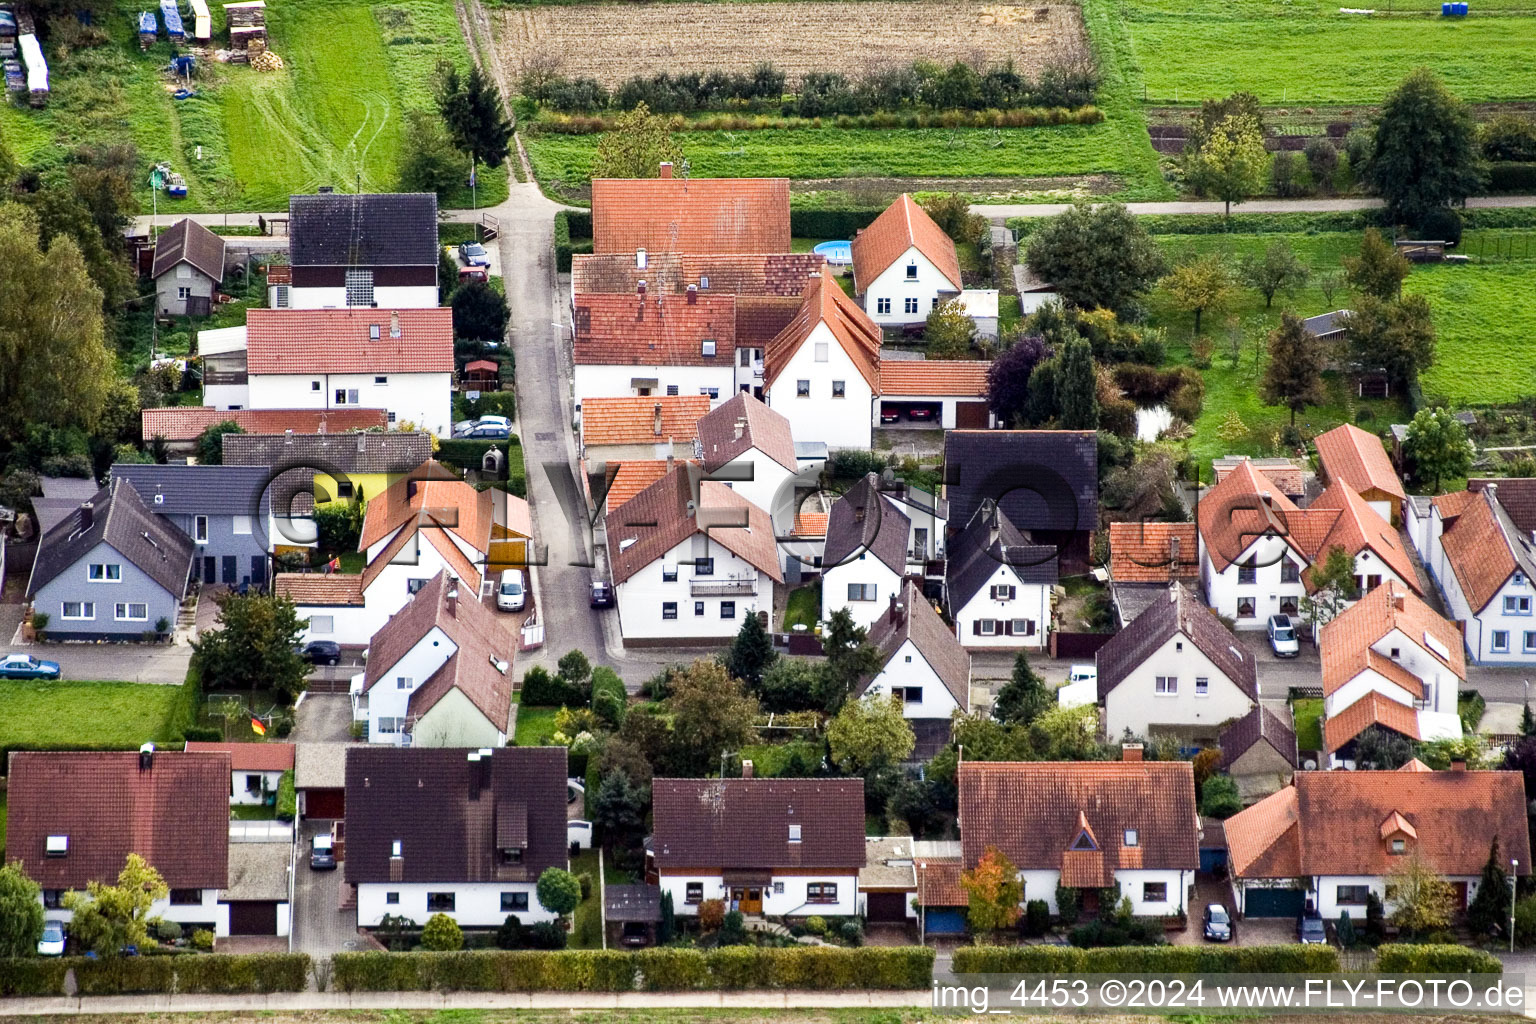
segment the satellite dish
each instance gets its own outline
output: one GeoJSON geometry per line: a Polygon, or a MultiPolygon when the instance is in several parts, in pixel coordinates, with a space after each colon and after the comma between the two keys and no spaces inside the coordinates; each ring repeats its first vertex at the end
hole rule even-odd
{"type": "Polygon", "coordinates": [[[1313,759],[1306,759],[1303,763],[1303,768],[1306,770],[1317,770],[1317,762],[1313,759]]]}

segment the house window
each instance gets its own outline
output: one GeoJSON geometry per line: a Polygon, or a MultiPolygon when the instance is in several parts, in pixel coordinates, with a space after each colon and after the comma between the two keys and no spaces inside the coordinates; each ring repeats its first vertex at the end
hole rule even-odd
{"type": "Polygon", "coordinates": [[[455,909],[455,892],[427,892],[427,911],[452,913],[455,909]]]}
{"type": "Polygon", "coordinates": [[[1155,679],[1155,693],[1158,695],[1176,695],[1178,686],[1178,682],[1177,677],[1167,676],[1157,676],[1155,679]]]}
{"type": "Polygon", "coordinates": [[[336,405],[355,405],[359,404],[359,393],[357,389],[352,389],[336,388],[334,395],[334,400],[336,405]]]}
{"type": "Polygon", "coordinates": [[[388,386],[388,376],[375,376],[373,382],[377,386],[388,386]]]}
{"type": "Polygon", "coordinates": [[[664,602],[662,605],[662,618],[665,620],[674,620],[678,617],[677,602],[664,602]]]}
{"type": "Polygon", "coordinates": [[[392,891],[385,894],[385,902],[389,905],[398,905],[400,901],[400,895],[398,891],[392,891]]]}
{"type": "Polygon", "coordinates": [[[977,620],[979,635],[986,636],[994,636],[997,632],[998,620],[987,618],[977,620]]]}
{"type": "Polygon", "coordinates": [[[408,594],[414,595],[423,589],[430,580],[422,578],[412,578],[407,581],[408,594]]]}
{"type": "Polygon", "coordinates": [[[806,903],[837,903],[837,883],[824,882],[818,883],[814,882],[807,885],[806,903]]]}
{"type": "Polygon", "coordinates": [[[722,601],[720,608],[720,618],[724,620],[733,620],[736,616],[736,603],[733,601],[722,601]]]}
{"type": "Polygon", "coordinates": [[[679,385],[668,385],[666,388],[666,396],[679,396],[679,385]]]}
{"type": "Polygon", "coordinates": [[[717,399],[719,396],[719,389],[715,387],[704,387],[700,389],[700,394],[708,397],[711,399],[717,399]]]}
{"type": "Polygon", "coordinates": [[[62,905],[62,895],[65,890],[59,889],[43,889],[43,902],[46,909],[60,909],[62,905]]]}
{"type": "Polygon", "coordinates": [[[889,315],[891,312],[891,300],[889,297],[877,298],[876,305],[877,315],[889,315]]]}
{"type": "Polygon", "coordinates": [[[1363,905],[1367,903],[1370,890],[1368,885],[1338,885],[1336,889],[1335,903],[1339,905],[1363,905]]]}
{"type": "Polygon", "coordinates": [[[412,689],[414,684],[412,677],[401,676],[397,678],[397,689],[402,690],[408,690],[412,689]]]}
{"type": "Polygon", "coordinates": [[[1531,598],[1527,596],[1506,596],[1503,600],[1504,613],[1511,614],[1527,615],[1531,614],[1531,598]]]}
{"type": "Polygon", "coordinates": [[[1299,582],[1299,565],[1287,559],[1282,562],[1281,569],[1281,583],[1295,583],[1299,582]]]}
{"type": "Polygon", "coordinates": [[[703,882],[687,882],[685,889],[685,903],[690,904],[697,904],[703,901],[703,882]]]}
{"type": "Polygon", "coordinates": [[[345,273],[346,303],[349,306],[370,306],[374,303],[373,274],[370,269],[348,269],[345,273]]]}
{"type": "Polygon", "coordinates": [[[705,613],[705,601],[694,601],[694,612],[695,616],[703,616],[705,613]]]}
{"type": "MultiPolygon", "coordinates": [[[[87,577],[94,582],[121,582],[121,564],[90,564],[87,577]]],[[[204,540],[206,540],[206,517],[198,517],[204,521],[204,540]]]]}
{"type": "Polygon", "coordinates": [[[381,734],[395,734],[401,731],[403,719],[398,717],[389,717],[380,717],[376,719],[376,731],[381,734]]]}
{"type": "Polygon", "coordinates": [[[714,357],[716,354],[716,340],[703,340],[701,343],[701,355],[705,357],[714,357]]]}
{"type": "Polygon", "coordinates": [[[529,908],[528,892],[501,892],[500,897],[500,908],[502,913],[526,912],[529,908]]]}
{"type": "Polygon", "coordinates": [[[923,699],[923,688],[920,686],[909,686],[901,689],[901,696],[904,703],[909,704],[920,704],[923,699]]]}
{"type": "Polygon", "coordinates": [[[814,349],[814,361],[823,363],[829,361],[829,344],[826,342],[816,342],[814,349]]]}
{"type": "Polygon", "coordinates": [[[1390,844],[1390,850],[1392,854],[1397,855],[1405,853],[1406,849],[1406,840],[1399,838],[1393,838],[1390,844]]]}
{"type": "Polygon", "coordinates": [[[1298,613],[1298,599],[1293,595],[1285,595],[1280,598],[1279,611],[1280,613],[1293,616],[1298,613]]]}
{"type": "Polygon", "coordinates": [[[918,276],[918,269],[915,262],[909,263],[906,269],[906,280],[911,281],[917,280],[918,276]]]}
{"type": "Polygon", "coordinates": [[[308,621],[308,630],[313,635],[334,633],[334,617],[330,615],[316,615],[310,617],[308,621]]]}
{"type": "Polygon", "coordinates": [[[396,418],[397,414],[395,411],[387,411],[387,422],[392,424],[396,422],[396,418]]]}
{"type": "Polygon", "coordinates": [[[321,390],[321,383],[317,380],[313,380],[311,383],[311,392],[317,392],[321,390]]]}
{"type": "Polygon", "coordinates": [[[184,300],[189,299],[192,295],[192,289],[188,286],[179,286],[177,290],[177,296],[179,300],[184,300]]]}
{"type": "Polygon", "coordinates": [[[523,850],[518,848],[505,848],[500,851],[501,857],[501,863],[504,865],[520,865],[523,860],[523,850]]]}
{"type": "Polygon", "coordinates": [[[1195,695],[1198,697],[1205,697],[1209,695],[1209,679],[1205,677],[1196,677],[1195,682],[1195,695]]]}
{"type": "Polygon", "coordinates": [[[273,308],[288,308],[290,303],[290,296],[289,292],[290,286],[286,285],[278,285],[274,287],[274,293],[273,308]]]}
{"type": "Polygon", "coordinates": [[[169,894],[169,901],[172,906],[200,905],[203,903],[203,894],[201,889],[170,889],[169,894]]]}
{"type": "Polygon", "coordinates": [[[810,381],[807,379],[798,379],[796,385],[797,397],[809,397],[810,393],[810,381]]]}
{"type": "Polygon", "coordinates": [[[129,603],[116,603],[114,610],[114,616],[117,621],[147,621],[148,615],[147,604],[141,603],[127,602],[129,603]]]}
{"type": "Polygon", "coordinates": [[[262,776],[259,774],[246,774],[245,779],[246,787],[246,791],[251,794],[259,794],[262,790],[262,776]]]}
{"type": "Polygon", "coordinates": [[[908,297],[904,299],[904,313],[909,314],[914,314],[918,313],[919,301],[916,297],[908,297]]]}
{"type": "Polygon", "coordinates": [[[209,541],[209,521],[207,515],[198,515],[194,517],[194,539],[197,544],[207,544],[209,541]]]}
{"type": "Polygon", "coordinates": [[[1014,586],[1010,585],[995,585],[990,588],[990,595],[992,600],[1003,601],[1010,601],[1014,599],[1016,595],[1016,590],[1014,586]]]}
{"type": "Polygon", "coordinates": [[[1492,650],[1497,653],[1507,653],[1509,649],[1509,632],[1505,630],[1496,630],[1492,632],[1492,650]]]}
{"type": "Polygon", "coordinates": [[[1142,899],[1143,903],[1161,903],[1167,901],[1167,882],[1145,882],[1143,886],[1142,899]]]}
{"type": "Polygon", "coordinates": [[[1238,576],[1238,584],[1255,584],[1257,580],[1257,567],[1250,562],[1239,565],[1238,576]]]}
{"type": "Polygon", "coordinates": [[[694,561],[694,576],[709,576],[714,574],[714,561],[712,557],[696,557],[694,561]]]}
{"type": "Polygon", "coordinates": [[[674,563],[664,563],[662,569],[662,578],[663,582],[675,582],[678,577],[678,565],[674,563]]]}
{"type": "Polygon", "coordinates": [[[1366,577],[1365,589],[1368,591],[1380,586],[1382,582],[1382,576],[1379,574],[1371,574],[1366,577]]]}
{"type": "Polygon", "coordinates": [[[94,602],[63,602],[61,616],[65,620],[87,620],[94,619],[95,615],[94,602]]]}
{"type": "Polygon", "coordinates": [[[744,348],[738,349],[738,363],[741,368],[750,368],[751,362],[751,350],[744,348]]]}
{"type": "Polygon", "coordinates": [[[834,380],[832,383],[832,398],[839,399],[846,397],[846,382],[841,380],[834,380]]]}
{"type": "Polygon", "coordinates": [[[875,601],[877,596],[877,586],[873,584],[849,583],[848,588],[848,601],[875,601]]]}
{"type": "Polygon", "coordinates": [[[1523,647],[1524,651],[1529,652],[1536,651],[1536,631],[1525,631],[1523,634],[1523,647]]]}
{"type": "Polygon", "coordinates": [[[1123,842],[1126,847],[1137,847],[1139,844],[1139,835],[1137,829],[1125,829],[1123,836],[1123,842]]]}
{"type": "Polygon", "coordinates": [[[1256,614],[1256,602],[1254,598],[1250,597],[1239,597],[1237,604],[1237,616],[1239,619],[1248,618],[1254,618],[1256,614]]]}
{"type": "Polygon", "coordinates": [[[252,517],[248,515],[234,515],[231,518],[232,534],[237,535],[250,535],[252,532],[252,517]]]}
{"type": "Polygon", "coordinates": [[[1033,636],[1035,632],[1035,624],[1033,620],[1023,619],[1013,619],[1008,621],[1008,634],[1012,636],[1033,636]]]}

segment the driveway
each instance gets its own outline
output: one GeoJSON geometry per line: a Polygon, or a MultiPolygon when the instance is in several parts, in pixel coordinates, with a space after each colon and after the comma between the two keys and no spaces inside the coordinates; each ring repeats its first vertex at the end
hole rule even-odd
{"type": "Polygon", "coordinates": [[[349,742],[352,713],[350,697],[344,694],[306,693],[296,711],[294,727],[288,741],[295,743],[312,743],[349,742]]]}
{"type": "Polygon", "coordinates": [[[41,659],[55,661],[60,665],[62,678],[69,680],[120,681],[168,685],[178,685],[184,682],[192,652],[189,646],[116,643],[73,643],[19,644],[5,646],[5,651],[29,653],[41,659]]]}
{"type": "Polygon", "coordinates": [[[344,865],[332,871],[314,871],[308,867],[308,856],[313,836],[330,831],[331,821],[318,819],[303,821],[296,870],[293,914],[294,952],[305,952],[315,959],[328,958],[332,953],[368,948],[357,932],[355,908],[340,909],[345,890],[344,865]]]}

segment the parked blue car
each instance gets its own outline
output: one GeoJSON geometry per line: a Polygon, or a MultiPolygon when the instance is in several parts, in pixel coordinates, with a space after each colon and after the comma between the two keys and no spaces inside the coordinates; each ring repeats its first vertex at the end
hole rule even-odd
{"type": "Polygon", "coordinates": [[[39,659],[25,653],[13,653],[0,658],[0,678],[11,679],[59,679],[61,672],[58,663],[39,659]]]}

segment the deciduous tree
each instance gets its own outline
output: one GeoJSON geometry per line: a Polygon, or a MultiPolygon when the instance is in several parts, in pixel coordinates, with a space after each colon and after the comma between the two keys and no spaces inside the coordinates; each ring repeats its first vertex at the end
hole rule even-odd
{"type": "Polygon", "coordinates": [[[451,299],[455,337],[476,340],[502,342],[510,315],[506,298],[485,282],[471,281],[456,288],[451,299]]]}
{"type": "MultiPolygon", "coordinates": [[[[404,144],[401,150],[399,171],[402,187],[411,191],[435,193],[441,201],[466,180],[468,169],[463,158],[448,135],[442,118],[424,110],[412,110],[405,113],[405,127],[404,144]]],[[[457,270],[448,283],[456,280],[457,270]]]]}
{"type": "Polygon", "coordinates": [[[996,846],[988,846],[975,868],[961,873],[960,883],[968,898],[967,918],[971,931],[978,936],[997,932],[1012,926],[1019,920],[1024,894],[1017,867],[996,846]]]}
{"type": "Polygon", "coordinates": [[[591,178],[653,178],[658,175],[660,163],[669,162],[679,167],[683,162],[682,150],[672,137],[665,118],[651,113],[646,103],[640,102],[633,109],[616,117],[613,129],[604,133],[600,138],[591,172],[591,178]]]}
{"type": "Polygon", "coordinates": [[[536,885],[536,893],[539,903],[547,910],[563,917],[572,913],[581,902],[581,884],[575,875],[568,871],[557,867],[545,868],[538,879],[536,885]]]}
{"type": "Polygon", "coordinates": [[[1419,226],[1433,210],[1464,203],[1466,197],[1480,192],[1485,182],[1473,117],[1468,109],[1447,90],[1437,74],[1423,67],[1414,70],[1385,100],[1377,116],[1371,145],[1361,180],[1385,199],[1394,221],[1419,226]]]}
{"type": "Polygon", "coordinates": [[[1209,311],[1214,312],[1224,308],[1233,296],[1232,275],[1227,263],[1219,254],[1211,253],[1180,264],[1159,281],[1159,285],[1176,307],[1193,315],[1193,333],[1199,335],[1203,313],[1209,311]]]}
{"type": "Polygon", "coordinates": [[[1359,252],[1356,256],[1343,258],[1345,279],[1350,286],[1361,293],[1385,300],[1393,299],[1399,294],[1402,281],[1410,274],[1411,266],[1404,256],[1374,228],[1367,228],[1363,235],[1359,252]]]}
{"type": "Polygon", "coordinates": [[[1318,630],[1336,617],[1348,603],[1358,599],[1359,593],[1355,580],[1355,561],[1343,546],[1335,545],[1326,552],[1322,559],[1314,563],[1310,570],[1312,592],[1301,599],[1301,613],[1318,630]]]}
{"type": "Polygon", "coordinates": [[[753,737],[759,710],[758,700],[745,692],[742,684],[731,676],[718,661],[701,659],[674,675],[671,694],[664,703],[672,718],[670,766],[682,776],[696,777],[719,771],[721,753],[737,751],[753,737]]]}
{"type": "Polygon", "coordinates": [[[848,609],[844,608],[836,611],[827,619],[822,640],[823,653],[826,657],[824,705],[828,714],[836,714],[857,682],[877,671],[881,663],[879,652],[868,644],[866,628],[856,625],[848,609]]]}
{"type": "Polygon", "coordinates": [[[1445,408],[1420,409],[1410,423],[1403,444],[1404,454],[1414,467],[1415,478],[1428,485],[1431,494],[1438,492],[1441,481],[1464,476],[1471,470],[1473,455],[1472,443],[1467,439],[1465,427],[1445,408]]]}
{"type": "Polygon", "coordinates": [[[224,420],[209,426],[200,433],[196,442],[198,462],[203,465],[222,465],[222,439],[225,434],[243,434],[247,432],[233,420],[224,420]]]}
{"type": "Polygon", "coordinates": [[[1423,295],[1409,295],[1395,301],[1384,301],[1371,296],[1362,296],[1355,309],[1340,317],[1338,323],[1343,332],[1345,347],[1353,361],[1363,369],[1381,369],[1399,389],[1412,387],[1421,372],[1433,364],[1435,356],[1435,333],[1430,306],[1423,295]]]}
{"type": "Polygon", "coordinates": [[[1047,221],[1031,235],[1027,249],[1027,264],[1036,275],[1052,283],[1064,300],[1082,309],[1106,308],[1123,313],[1135,298],[1147,291],[1165,270],[1166,262],[1161,249],[1124,205],[1111,203],[1092,206],[1078,206],[1047,221]]]}
{"type": "Polygon", "coordinates": [[[935,305],[927,315],[924,334],[929,359],[962,359],[970,354],[975,335],[975,323],[967,313],[964,304],[955,298],[935,305]]]}
{"type": "Polygon", "coordinates": [[[1266,298],[1266,309],[1271,308],[1274,296],[1278,293],[1292,294],[1306,282],[1311,272],[1286,242],[1278,240],[1266,247],[1262,254],[1248,254],[1240,262],[1240,273],[1245,283],[1259,291],[1266,298]]]}
{"type": "Polygon", "coordinates": [[[873,770],[896,765],[912,751],[916,741],[913,730],[903,715],[900,703],[887,694],[871,694],[862,699],[846,703],[827,726],[827,741],[832,761],[847,773],[862,775],[873,770]]]}
{"type": "Polygon", "coordinates": [[[192,646],[202,666],[204,684],[208,689],[270,690],[275,697],[291,705],[303,689],[310,667],[296,651],[305,630],[291,599],[252,591],[244,595],[228,590],[215,596],[219,611],[218,628],[203,634],[192,646]]]}
{"type": "Polygon", "coordinates": [[[0,958],[29,957],[35,955],[44,925],[44,916],[40,885],[26,875],[21,861],[17,860],[0,867],[0,958]]]}
{"type": "Polygon", "coordinates": [[[1301,319],[1292,313],[1282,313],[1281,324],[1269,334],[1268,349],[1269,356],[1260,385],[1260,394],[1265,404],[1286,406],[1290,411],[1290,422],[1294,426],[1297,413],[1308,406],[1320,405],[1324,400],[1322,373],[1325,360],[1319,342],[1303,325],[1301,319]]]}
{"type": "Polygon", "coordinates": [[[1420,850],[1416,849],[1397,865],[1388,877],[1387,886],[1393,889],[1395,908],[1391,915],[1392,922],[1411,937],[1426,935],[1448,929],[1451,922],[1454,894],[1450,885],[1420,850]]]}
{"type": "Polygon", "coordinates": [[[1264,147],[1261,122],[1250,114],[1229,114],[1214,126],[1204,141],[1186,152],[1185,167],[1186,180],[1197,193],[1212,196],[1225,202],[1225,216],[1230,216],[1231,205],[1263,190],[1270,157],[1264,147]]]}
{"type": "Polygon", "coordinates": [[[1041,336],[1032,334],[1019,337],[1012,346],[998,356],[988,368],[988,403],[990,411],[1006,426],[1026,426],[1024,417],[1028,407],[1030,377],[1036,366],[1049,357],[1050,352],[1041,336]]]}
{"type": "Polygon", "coordinates": [[[159,872],[137,853],[129,853],[115,885],[91,880],[84,891],[72,890],[62,895],[63,906],[74,914],[69,929],[75,941],[102,957],[117,957],[126,946],[146,946],[150,943],[149,928],[160,920],[149,916],[154,902],[168,897],[169,889],[159,872]]]}

